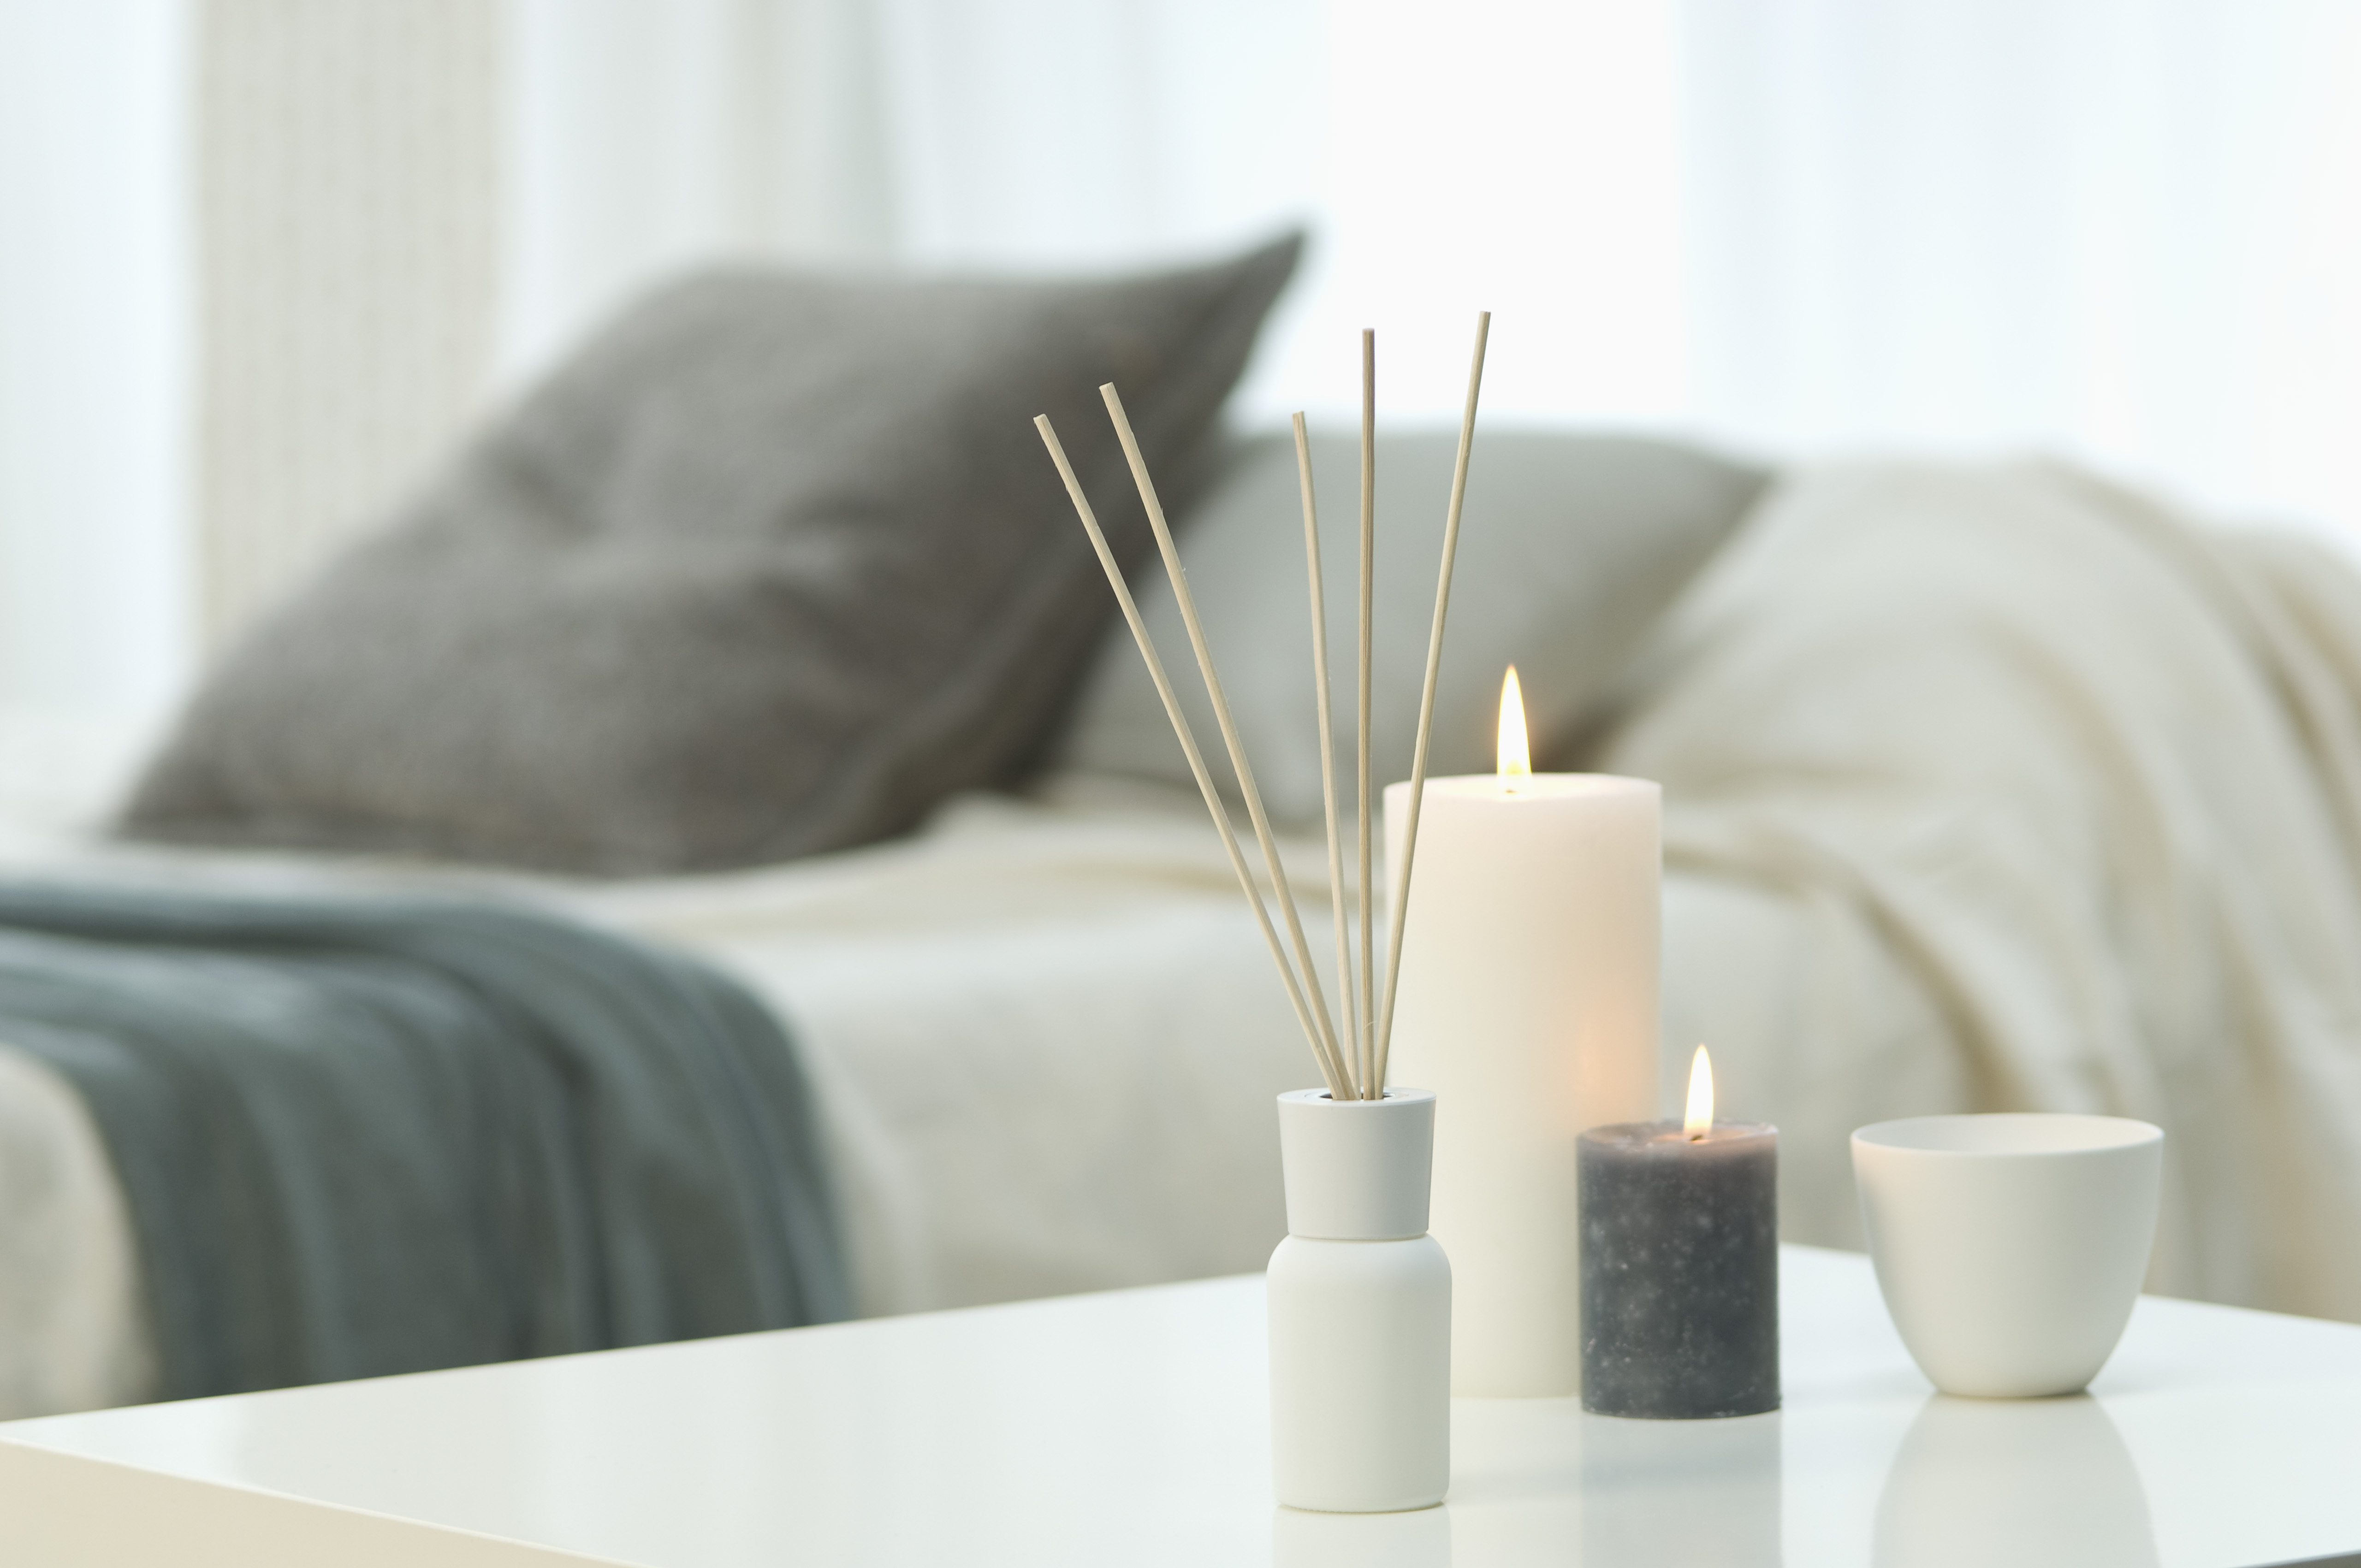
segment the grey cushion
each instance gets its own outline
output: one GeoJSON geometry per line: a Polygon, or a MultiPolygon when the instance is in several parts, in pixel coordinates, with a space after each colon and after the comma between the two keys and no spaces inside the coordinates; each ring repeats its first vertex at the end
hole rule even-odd
{"type": "Polygon", "coordinates": [[[390,529],[356,549],[258,628],[210,677],[135,795],[123,824],[135,836],[198,841],[422,851],[607,874],[758,863],[862,842],[901,829],[947,792],[1003,778],[1038,754],[1111,613],[1106,586],[1030,421],[1049,412],[1120,549],[1137,558],[1148,534],[1095,387],[1117,382],[1152,466],[1184,497],[1215,418],[1301,247],[1293,236],[1227,264],[1145,277],[1071,282],[857,280],[748,270],[703,275],[630,312],[484,435],[390,529]]]}
{"type": "MultiPolygon", "coordinates": [[[[1438,776],[1493,770],[1499,691],[1505,665],[1518,664],[1538,767],[1563,749],[1657,614],[1733,531],[1765,481],[1762,472],[1695,449],[1637,438],[1479,431],[1474,451],[1438,696],[1431,772],[1438,776]]],[[[1181,554],[1257,781],[1273,818],[1301,826],[1321,820],[1322,804],[1301,510],[1292,436],[1247,443],[1180,537],[1181,554]]],[[[1384,434],[1378,439],[1372,745],[1378,784],[1409,777],[1456,433],[1384,434]]],[[[1058,762],[1082,770],[1191,783],[1187,766],[1129,633],[1119,623],[1108,633],[1058,762]]],[[[1320,509],[1341,789],[1350,791],[1359,489],[1357,433],[1312,436],[1315,492],[1320,509]]],[[[1222,745],[1168,581],[1153,565],[1134,585],[1209,762],[1222,745]]],[[[1225,787],[1235,787],[1224,760],[1214,764],[1225,787]]]]}

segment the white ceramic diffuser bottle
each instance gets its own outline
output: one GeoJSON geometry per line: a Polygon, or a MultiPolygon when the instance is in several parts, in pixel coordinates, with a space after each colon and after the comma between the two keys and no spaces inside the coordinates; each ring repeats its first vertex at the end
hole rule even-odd
{"type": "Polygon", "coordinates": [[[1279,1109],[1289,1230],[1268,1264],[1268,1296],[1274,1479],[1278,1500],[1288,1507],[1330,1512],[1366,1513],[1422,1508],[1442,1501],[1449,1481],[1451,1273],[1442,1247],[1427,1233],[1435,1097],[1422,1089],[1389,1089],[1379,1101],[1336,1100],[1321,1089],[1279,1095],[1279,1109]]]}

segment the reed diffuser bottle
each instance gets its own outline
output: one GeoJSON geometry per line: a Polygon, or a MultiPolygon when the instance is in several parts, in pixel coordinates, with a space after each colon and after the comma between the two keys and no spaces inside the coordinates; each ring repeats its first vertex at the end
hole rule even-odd
{"type": "Polygon", "coordinates": [[[1427,1091],[1386,1088],[1400,955],[1430,751],[1435,697],[1490,319],[1479,312],[1439,567],[1384,966],[1376,962],[1370,899],[1373,776],[1370,743],[1374,547],[1375,334],[1362,333],[1363,393],[1356,833],[1362,897],[1357,964],[1351,953],[1319,532],[1304,415],[1294,415],[1339,1006],[1332,1010],[1313,961],[1289,877],[1216,668],[1175,541],[1115,387],[1100,389],[1164,565],[1275,896],[1275,922],[1161,658],[1079,477],[1046,414],[1035,421],[1156,687],[1326,1087],[1280,1096],[1279,1117],[1290,1234],[1274,1255],[1267,1275],[1275,1480],[1279,1502],[1301,1509],[1357,1513],[1416,1509],[1440,1503],[1448,1486],[1451,1272],[1442,1248],[1427,1233],[1435,1097],[1427,1091]]]}
{"type": "Polygon", "coordinates": [[[1389,1089],[1382,1099],[1338,1101],[1320,1089],[1282,1094],[1279,1105],[1289,1231],[1270,1260],[1267,1285],[1274,1475],[1278,1501],[1290,1507],[1329,1512],[1384,1512],[1427,1508],[1442,1501],[1449,1481],[1450,1268],[1440,1245],[1426,1234],[1435,1097],[1421,1089],[1389,1089]]]}

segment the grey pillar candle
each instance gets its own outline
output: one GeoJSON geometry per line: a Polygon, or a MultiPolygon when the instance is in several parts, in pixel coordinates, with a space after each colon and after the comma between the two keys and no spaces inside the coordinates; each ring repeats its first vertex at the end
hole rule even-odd
{"type": "Polygon", "coordinates": [[[1730,1418],[1774,1410],[1780,1404],[1777,1301],[1776,1130],[1766,1124],[1714,1123],[1692,1138],[1679,1121],[1597,1126],[1577,1139],[1584,1409],[1598,1414],[1654,1419],[1730,1418]]]}

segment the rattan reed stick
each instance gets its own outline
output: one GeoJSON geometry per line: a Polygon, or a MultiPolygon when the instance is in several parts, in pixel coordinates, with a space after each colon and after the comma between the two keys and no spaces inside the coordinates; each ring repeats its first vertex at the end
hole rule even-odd
{"type": "Polygon", "coordinates": [[[1388,1063],[1408,904],[1428,761],[1431,729],[1457,540],[1461,521],[1489,322],[1489,312],[1479,313],[1447,516],[1422,692],[1408,802],[1405,842],[1400,881],[1391,891],[1390,923],[1384,1005],[1378,1031],[1377,1057],[1370,1080],[1381,1094],[1388,1063]]]}
{"type": "MultiPolygon", "coordinates": [[[[1345,886],[1333,742],[1332,698],[1324,603],[1324,581],[1314,488],[1305,417],[1300,411],[1292,419],[1303,516],[1325,830],[1341,1015],[1347,1054],[1356,1049],[1365,1034],[1360,1027],[1345,886]]],[[[1356,1086],[1367,1098],[1367,1084],[1356,1067],[1356,1086]]]]}
{"type": "Polygon", "coordinates": [[[1343,1062],[1316,1025],[1241,850],[1218,792],[1163,665],[1092,508],[1047,415],[1039,415],[1035,422],[1108,579],[1124,617],[1137,642],[1216,827],[1242,890],[1253,909],[1290,1003],[1332,1095],[1340,1100],[1353,1097],[1353,1086],[1343,1071],[1343,1062]]]}
{"type": "Polygon", "coordinates": [[[1372,690],[1376,367],[1374,329],[1364,329],[1362,335],[1363,386],[1360,466],[1356,742],[1357,776],[1356,819],[1359,890],[1359,1033],[1355,1046],[1364,1091],[1381,1097],[1384,1080],[1377,1076],[1372,842],[1372,690]]]}
{"type": "MultiPolygon", "coordinates": [[[[1253,827],[1264,856],[1301,974],[1304,991],[1329,1047],[1345,1062],[1302,928],[1300,915],[1211,651],[1170,530],[1115,386],[1107,382],[1099,389],[1114,423],[1165,565],[1253,827]]],[[[1358,1087],[1347,1063],[1344,1076],[1348,1085],[1358,1087]]]]}

